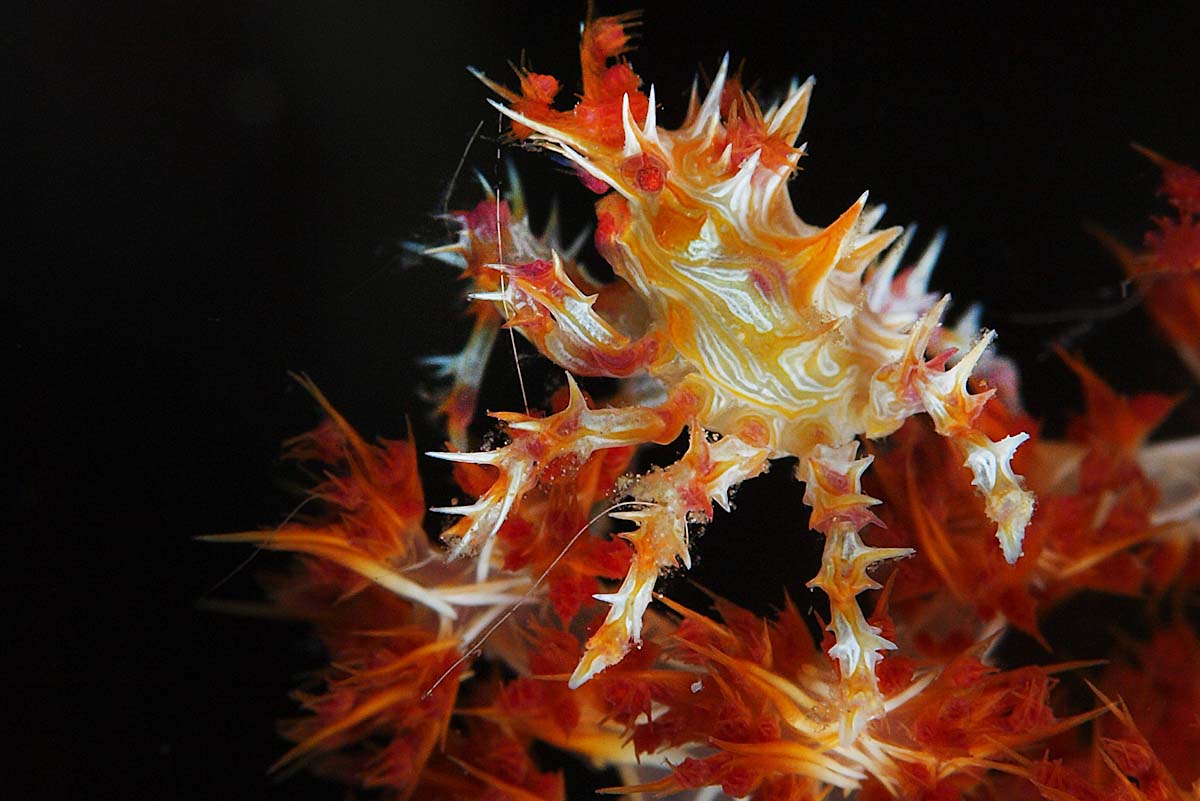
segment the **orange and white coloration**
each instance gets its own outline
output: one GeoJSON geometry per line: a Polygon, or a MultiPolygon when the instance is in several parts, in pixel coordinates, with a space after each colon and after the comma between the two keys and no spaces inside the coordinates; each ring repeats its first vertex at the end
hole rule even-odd
{"type": "Polygon", "coordinates": [[[494,485],[473,504],[441,509],[462,517],[443,536],[457,554],[478,554],[480,579],[489,572],[497,532],[544,470],[581,463],[599,449],[673,441],[686,427],[691,447],[677,463],[634,480],[626,493],[643,507],[619,515],[636,526],[626,537],[636,550],[628,575],[617,591],[596,597],[612,605],[570,679],[575,688],[616,662],[641,638],[641,622],[661,570],[689,562],[688,524],[711,520],[714,502],[728,509],[730,490],[782,457],[795,457],[813,514],[810,527],[827,535],[823,567],[813,583],[831,596],[835,643],[830,651],[857,702],[848,704],[841,735],[848,738],[877,713],[874,666],[891,643],[864,618],[855,596],[876,584],[869,575],[871,565],[910,551],[865,546],[857,532],[876,519],[858,481],[873,457],[856,458],[859,439],[887,437],[912,415],[928,413],[939,434],[953,442],[972,474],[1008,563],[1016,562],[1035,501],[1008,464],[1023,434],[993,442],[972,425],[991,392],[971,394],[966,382],[994,335],[983,332],[952,369],[946,366],[953,352],[927,353],[949,303],[925,288],[942,243],[936,238],[912,267],[901,269],[912,231],[877,227],[884,209],[867,205],[866,193],[828,227],[809,224],[796,215],[786,187],[805,151],[796,142],[807,111],[814,80],[794,85],[781,103],[764,111],[722,63],[703,101],[694,90],[685,120],[677,130],[660,127],[654,89],[643,95],[639,79],[624,59],[632,15],[591,20],[582,33],[583,92],[575,108],[563,112],[551,107],[559,83],[551,76],[522,72],[520,93],[483,79],[505,102],[492,104],[512,121],[512,136],[566,157],[591,189],[605,193],[597,204],[596,244],[620,280],[585,294],[556,253],[523,264],[508,258],[492,266],[503,281],[474,294],[568,373],[570,403],[548,418],[503,412],[511,443],[491,451],[435,453],[439,458],[492,466],[499,473],[494,485]],[[570,374],[639,379],[619,408],[591,408],[570,374]],[[637,311],[604,316],[615,292],[637,311]]]}
{"type": "MultiPolygon", "coordinates": [[[[583,245],[582,237],[565,246],[560,242],[556,210],[552,211],[540,235],[533,232],[527,213],[517,174],[509,165],[509,199],[497,198],[491,187],[481,179],[487,198],[469,210],[449,212],[441,217],[458,229],[456,242],[426,250],[414,244],[408,245],[425,255],[462,270],[462,280],[469,281],[475,293],[498,290],[502,284],[502,274],[488,266],[507,259],[519,263],[551,258],[554,253],[561,253],[574,279],[590,287],[594,282],[574,263],[574,255],[583,245]]],[[[464,348],[455,355],[426,358],[425,363],[437,368],[438,377],[451,383],[439,399],[437,414],[443,418],[451,444],[459,450],[466,448],[467,429],[475,414],[478,394],[484,376],[486,363],[504,319],[490,304],[474,304],[471,308],[472,332],[464,348]]]]}
{"type": "MultiPolygon", "coordinates": [[[[883,212],[860,201],[826,229],[799,221],[785,189],[804,150],[795,145],[813,83],[799,84],[765,113],[723,65],[704,101],[695,94],[680,129],[659,128],[657,103],[623,59],[633,16],[589,20],[583,31],[583,94],[571,111],[553,109],[558,80],[522,71],[520,93],[483,79],[504,99],[513,137],[559,153],[599,200],[596,245],[621,280],[602,285],[558,239],[554,217],[536,233],[513,175],[472,209],[442,213],[456,240],[423,252],[463,273],[474,326],[462,352],[433,362],[450,385],[441,399],[456,487],[471,501],[441,511],[460,515],[439,546],[429,535],[415,439],[366,441],[304,377],[326,420],[285,444],[285,455],[316,484],[280,527],[204,538],[295,554],[288,571],[269,578],[270,605],[218,602],[217,607],[311,621],[329,660],[294,693],[305,714],[281,727],[292,744],[274,768],[306,765],[377,797],[395,799],[564,801],[567,781],[533,750],[545,745],[621,776],[614,793],[818,801],[837,792],[860,801],[1003,798],[1200,800],[1195,763],[1200,645],[1182,613],[1200,581],[1200,438],[1154,442],[1148,438],[1181,399],[1155,392],[1123,396],[1075,356],[1061,355],[1082,383],[1085,413],[1069,421],[1065,440],[1048,439],[1020,408],[1015,366],[989,353],[975,311],[941,327],[948,300],[926,292],[941,238],[905,268],[910,232],[875,228],[883,212]],[[817,643],[809,619],[790,597],[766,618],[712,594],[707,611],[653,593],[660,571],[691,562],[689,539],[742,482],[791,456],[814,529],[826,538],[822,564],[808,583],[831,599],[825,636],[817,643]],[[472,453],[468,442],[484,368],[502,326],[519,333],[568,375],[541,413],[496,413],[506,438],[472,453]],[[1093,636],[1082,654],[1046,612],[1085,591],[1150,601],[1142,610],[1159,634],[1143,646],[1119,641],[1122,658],[1093,636]],[[1110,666],[1092,686],[1099,705],[1054,690],[1058,675],[1097,666],[1107,656],[1110,666]],[[630,472],[643,445],[684,440],[688,449],[672,463],[639,476],[630,472]],[[998,646],[1007,631],[1020,631],[1073,661],[1052,665],[998,646]],[[608,400],[590,397],[580,375],[616,379],[608,400]],[[625,521],[617,537],[591,528],[606,516],[625,521]],[[1058,737],[1093,719],[1090,735],[1058,737]]],[[[1197,364],[1200,173],[1153,155],[1175,216],[1157,220],[1141,251],[1116,248],[1152,312],[1190,366],[1197,364]]],[[[1115,619],[1090,610],[1061,620],[1099,632],[1115,619]]]]}

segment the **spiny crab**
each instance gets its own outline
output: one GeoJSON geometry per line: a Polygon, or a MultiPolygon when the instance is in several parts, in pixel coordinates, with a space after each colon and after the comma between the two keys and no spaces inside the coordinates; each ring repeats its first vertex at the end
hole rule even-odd
{"type": "Polygon", "coordinates": [[[634,15],[591,19],[581,34],[582,94],[571,110],[552,107],[560,85],[554,77],[520,70],[520,91],[510,90],[476,73],[505,103],[489,101],[511,121],[511,137],[567,158],[598,199],[595,242],[619,280],[599,286],[557,247],[557,236],[531,234],[519,198],[488,200],[473,212],[458,214],[459,241],[430,252],[467,270],[476,310],[476,330],[466,351],[444,363],[456,382],[443,409],[451,416],[453,450],[431,456],[495,468],[495,483],[473,503],[438,509],[461,518],[442,535],[456,555],[477,554],[480,579],[492,569],[497,533],[544,471],[582,463],[597,450],[674,441],[686,428],[690,445],[678,462],[630,480],[626,510],[611,514],[634,524],[624,536],[635,550],[629,572],[617,591],[595,597],[611,605],[569,681],[574,688],[620,660],[639,636],[659,572],[680,563],[690,567],[688,525],[712,519],[714,502],[728,509],[730,489],[764,471],[773,459],[796,456],[813,529],[826,535],[822,567],[811,583],[830,595],[832,646],[850,701],[842,732],[848,738],[878,712],[874,666],[892,643],[864,618],[855,596],[877,585],[868,573],[874,564],[910,554],[909,549],[869,547],[859,537],[860,528],[877,521],[859,481],[873,457],[858,458],[859,438],[884,438],[922,411],[962,453],[1008,563],[1017,561],[1035,500],[1009,466],[1023,433],[994,442],[973,426],[992,389],[971,393],[967,381],[994,335],[981,333],[964,355],[941,347],[940,324],[949,301],[925,289],[942,243],[937,236],[912,266],[901,269],[913,230],[876,228],[884,209],[868,206],[866,192],[827,228],[806,223],[794,212],[787,186],[805,149],[796,145],[814,82],[794,83],[782,101],[764,111],[723,61],[702,101],[694,85],[684,123],[675,130],[659,127],[654,87],[647,94],[626,59],[634,15]],[[480,363],[501,324],[516,330],[567,373],[569,398],[564,409],[548,416],[497,412],[511,441],[493,450],[466,451],[463,420],[472,412],[480,363]],[[618,406],[590,406],[572,375],[626,379],[618,406]]]}

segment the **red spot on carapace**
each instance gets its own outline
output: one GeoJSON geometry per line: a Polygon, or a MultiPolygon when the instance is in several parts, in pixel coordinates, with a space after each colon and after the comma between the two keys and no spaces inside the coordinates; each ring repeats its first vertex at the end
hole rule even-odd
{"type": "Polygon", "coordinates": [[[632,157],[623,162],[620,169],[622,176],[636,187],[639,191],[653,194],[661,191],[665,187],[667,170],[662,160],[648,153],[632,157]]]}

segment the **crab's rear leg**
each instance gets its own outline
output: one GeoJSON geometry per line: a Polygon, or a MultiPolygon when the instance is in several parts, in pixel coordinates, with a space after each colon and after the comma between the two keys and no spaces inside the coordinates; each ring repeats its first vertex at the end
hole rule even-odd
{"type": "Polygon", "coordinates": [[[686,400],[671,396],[662,407],[590,408],[573,378],[568,374],[569,401],[563,410],[547,417],[539,418],[517,413],[493,413],[495,417],[506,423],[511,442],[492,451],[470,452],[432,452],[430,456],[450,461],[491,466],[499,473],[492,486],[471,505],[436,508],[432,511],[461,516],[460,520],[443,533],[443,540],[450,544],[452,557],[479,553],[477,575],[481,581],[490,570],[491,552],[496,534],[506,519],[516,510],[525,494],[534,488],[543,469],[554,469],[570,462],[581,464],[598,450],[649,443],[667,444],[677,437],[690,413],[686,400]]]}
{"type": "Polygon", "coordinates": [[[770,455],[770,449],[751,445],[732,434],[712,443],[702,428],[692,423],[689,450],[678,462],[643,477],[629,490],[633,500],[642,502],[642,508],[632,511],[616,513],[612,517],[633,522],[637,526],[634,531],[621,535],[633,544],[634,555],[628,574],[617,591],[595,597],[611,605],[605,620],[586,644],[584,654],[569,681],[571,688],[578,687],[604,669],[620,661],[633,643],[640,643],[643,616],[651,599],[656,580],[662,570],[680,564],[689,568],[688,525],[712,519],[714,501],[728,510],[730,490],[743,481],[765,471],[770,455]]]}

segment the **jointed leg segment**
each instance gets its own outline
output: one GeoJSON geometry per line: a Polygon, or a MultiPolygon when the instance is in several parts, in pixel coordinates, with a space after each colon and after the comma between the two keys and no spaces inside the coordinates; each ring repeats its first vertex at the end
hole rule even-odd
{"type": "Polygon", "coordinates": [[[705,431],[693,422],[689,450],[678,462],[642,477],[629,491],[634,500],[645,502],[645,507],[634,511],[615,513],[612,517],[633,522],[637,526],[634,531],[620,535],[633,544],[634,555],[629,572],[617,592],[596,597],[612,605],[605,621],[586,644],[584,654],[569,682],[572,688],[579,686],[623,657],[632,642],[640,642],[642,620],[660,572],[677,564],[689,567],[688,523],[708,522],[713,516],[713,501],[728,510],[730,490],[738,484],[763,472],[767,466],[770,450],[749,445],[735,436],[726,436],[715,442],[710,442],[705,431]]]}
{"type": "Polygon", "coordinates": [[[453,556],[479,553],[477,576],[484,579],[490,568],[490,556],[496,533],[507,518],[519,505],[523,496],[535,487],[541,471],[565,459],[576,459],[580,464],[598,450],[653,442],[665,445],[677,437],[686,420],[671,402],[657,408],[632,407],[591,409],[573,379],[568,375],[569,399],[565,409],[542,419],[515,413],[497,413],[492,416],[507,423],[511,442],[490,452],[435,452],[428,455],[451,461],[492,466],[499,472],[490,490],[470,505],[435,508],[440,512],[461,516],[461,520],[443,532],[443,539],[451,544],[453,556]]]}
{"type": "Polygon", "coordinates": [[[844,716],[840,723],[840,736],[843,743],[851,742],[864,725],[883,712],[883,700],[877,684],[875,668],[882,656],[881,651],[894,649],[896,645],[881,636],[880,629],[866,621],[857,598],[860,593],[880,586],[868,573],[879,562],[910,556],[910,548],[878,548],[865,545],[859,537],[860,528],[879,521],[869,508],[880,501],[861,493],[860,478],[874,457],[856,458],[858,443],[854,441],[840,447],[817,446],[810,457],[801,460],[797,468],[797,477],[806,483],[805,501],[812,509],[810,527],[825,534],[826,539],[820,572],[808,585],[819,588],[829,597],[831,618],[828,628],[837,639],[828,654],[839,663],[844,716]]]}

